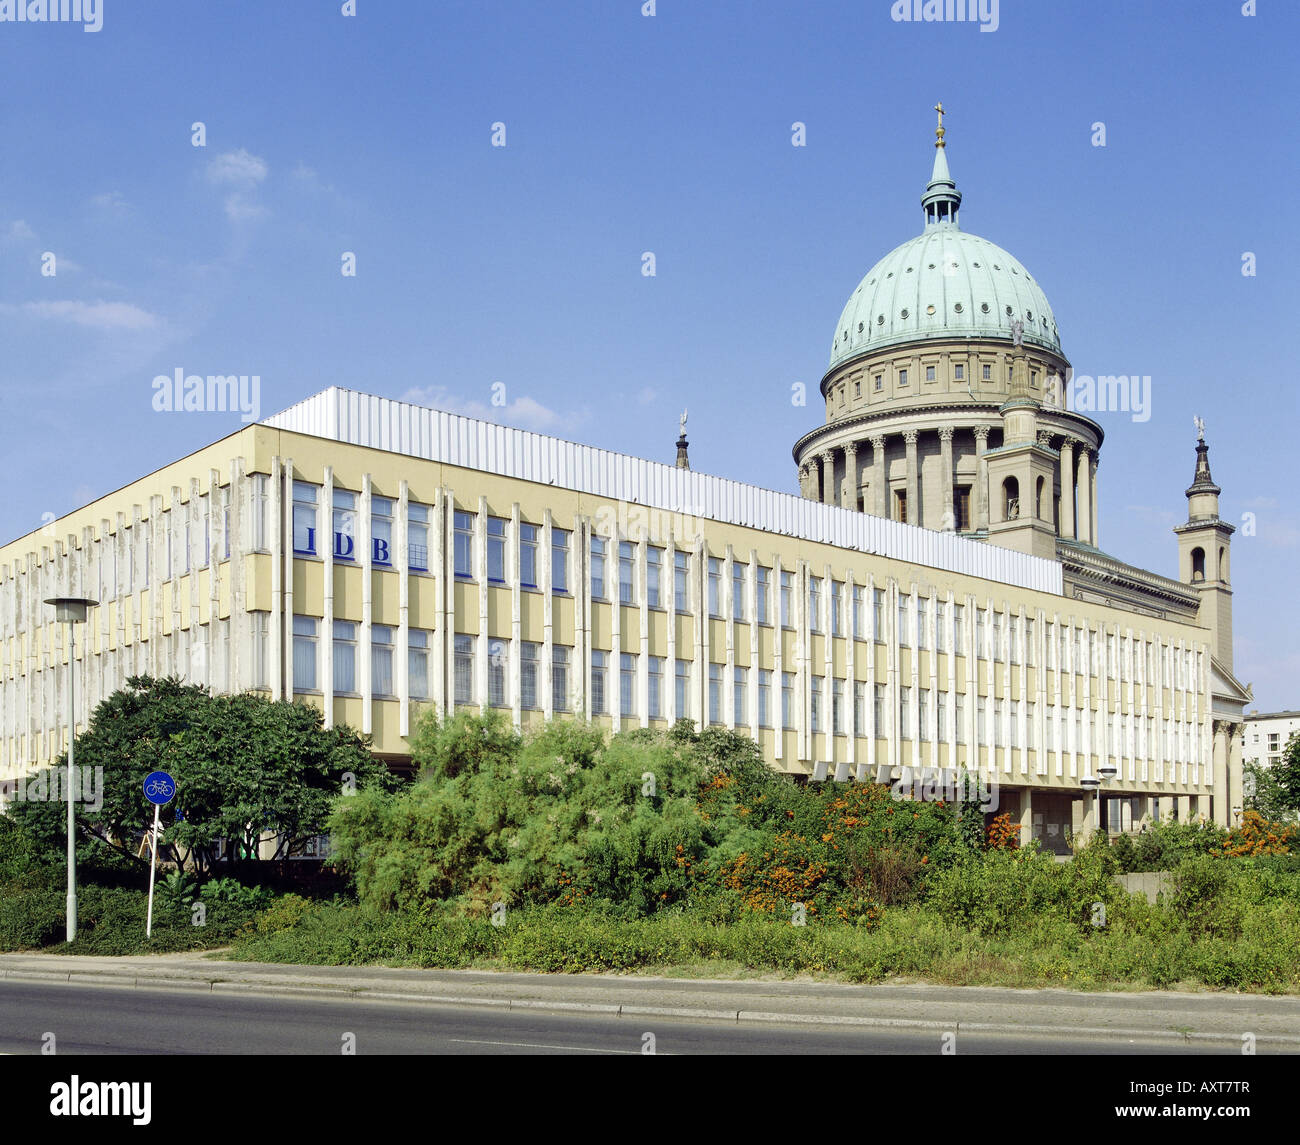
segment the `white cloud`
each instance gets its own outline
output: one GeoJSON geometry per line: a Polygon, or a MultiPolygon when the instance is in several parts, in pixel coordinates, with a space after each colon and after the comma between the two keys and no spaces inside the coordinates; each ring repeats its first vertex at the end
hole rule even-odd
{"type": "Polygon", "coordinates": [[[211,160],[208,169],[209,178],[215,183],[226,183],[246,187],[252,187],[264,180],[269,170],[266,161],[242,148],[236,151],[225,152],[211,160]]]}
{"type": "Polygon", "coordinates": [[[124,213],[129,205],[119,191],[114,190],[93,196],[90,201],[91,205],[97,208],[115,213],[124,213]]]}
{"type": "Polygon", "coordinates": [[[85,327],[102,330],[137,330],[152,329],[160,324],[160,319],[151,313],[130,303],[94,301],[56,301],[29,302],[16,306],[7,304],[0,307],[0,312],[30,315],[37,318],[68,322],[85,327]]]}
{"type": "Polygon", "coordinates": [[[25,221],[20,219],[12,221],[4,233],[3,237],[7,241],[23,242],[36,240],[36,234],[25,221]]]}
{"type": "Polygon", "coordinates": [[[637,395],[636,401],[643,406],[649,405],[655,401],[658,396],[657,391],[652,388],[647,386],[642,388],[637,395]]]}
{"type": "Polygon", "coordinates": [[[401,400],[500,424],[507,424],[539,432],[546,432],[566,424],[572,425],[576,419],[563,416],[530,397],[524,396],[502,405],[495,405],[451,394],[443,386],[413,387],[401,396],[401,400]]]}

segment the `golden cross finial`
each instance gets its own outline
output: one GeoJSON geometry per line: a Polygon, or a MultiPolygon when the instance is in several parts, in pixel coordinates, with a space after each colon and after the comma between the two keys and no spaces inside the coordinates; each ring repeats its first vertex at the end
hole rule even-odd
{"type": "Polygon", "coordinates": [[[945,130],[943,126],[943,121],[944,109],[941,102],[936,104],[934,109],[938,114],[938,125],[936,131],[937,140],[936,147],[941,148],[945,146],[944,140],[945,130]]]}

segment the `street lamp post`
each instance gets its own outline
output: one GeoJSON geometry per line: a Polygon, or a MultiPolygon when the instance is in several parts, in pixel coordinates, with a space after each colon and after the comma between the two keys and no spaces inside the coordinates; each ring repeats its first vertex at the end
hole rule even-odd
{"type": "Polygon", "coordinates": [[[68,886],[66,903],[67,921],[67,942],[75,940],[77,925],[77,907],[75,865],[75,804],[73,782],[74,768],[75,717],[75,623],[86,621],[88,609],[99,604],[95,599],[80,597],[55,597],[46,599],[45,603],[55,607],[56,620],[68,623],[69,651],[68,725],[69,735],[66,791],[67,803],[67,850],[68,886]]]}

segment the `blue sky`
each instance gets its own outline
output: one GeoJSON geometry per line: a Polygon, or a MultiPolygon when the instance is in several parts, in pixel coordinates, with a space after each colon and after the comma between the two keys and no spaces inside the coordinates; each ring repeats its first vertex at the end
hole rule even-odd
{"type": "Polygon", "coordinates": [[[963,195],[962,226],[1013,251],[1046,290],[1077,373],[1151,375],[1151,419],[1101,413],[1101,546],[1131,563],[1176,576],[1176,538],[1194,462],[1192,414],[1204,416],[1224,517],[1241,527],[1233,542],[1237,671],[1265,710],[1300,707],[1296,593],[1300,538],[1292,456],[1298,410],[1289,351],[1300,296],[1295,212],[1298,5],[1262,0],[1251,18],[1238,0],[1149,3],[1000,0],[995,33],[973,24],[894,22],[889,0],[658,0],[649,18],[638,1],[358,0],[352,17],[337,2],[189,4],[104,0],[101,31],[66,24],[0,23],[0,61],[9,98],[0,105],[0,407],[7,453],[0,539],[10,539],[240,427],[238,413],[156,413],[152,378],[173,372],[259,375],[263,417],[330,384],[428,402],[670,462],[680,409],[687,406],[696,468],[793,492],[792,442],[819,422],[816,404],[791,406],[791,383],[817,387],[843,303],[876,259],[921,229],[937,99],[946,105],[950,167],[963,195]],[[342,252],[356,252],[357,276],[340,274],[342,252]],[[794,122],[806,123],[806,147],[790,145],[794,122]],[[656,276],[642,276],[642,251],[655,252],[656,276]],[[505,411],[490,406],[495,382],[505,385],[505,411]],[[493,123],[506,124],[506,147],[492,147],[493,123]],[[1106,123],[1106,147],[1091,145],[1096,121],[1106,123]],[[192,146],[193,123],[206,125],[206,147],[192,146]],[[48,250],[58,274],[40,273],[48,250]]]}

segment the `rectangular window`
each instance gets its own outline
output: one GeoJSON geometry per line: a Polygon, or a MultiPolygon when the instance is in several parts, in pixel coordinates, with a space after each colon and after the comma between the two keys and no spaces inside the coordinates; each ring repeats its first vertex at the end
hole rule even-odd
{"type": "Polygon", "coordinates": [[[874,388],[877,392],[883,389],[883,374],[878,374],[874,376],[874,388]]]}
{"type": "Polygon", "coordinates": [[[918,598],[916,605],[917,648],[922,650],[928,649],[930,645],[929,634],[930,602],[924,598],[918,598]]]}
{"type": "Polygon", "coordinates": [[[782,672],[781,714],[782,728],[791,730],[794,726],[794,703],[795,677],[794,673],[782,672]]]}
{"type": "Polygon", "coordinates": [[[831,628],[833,636],[843,636],[843,602],[845,586],[843,582],[831,581],[831,628]]]}
{"type": "MultiPolygon", "coordinates": [[[[293,545],[295,553],[316,555],[317,513],[317,487],[294,480],[292,487],[293,491],[293,545]]],[[[185,521],[186,535],[186,554],[185,571],[189,571],[188,550],[188,517],[185,521]]]]}
{"type": "Polygon", "coordinates": [[[982,364],[982,380],[987,381],[991,380],[991,364],[982,364]]]}
{"type": "Polygon", "coordinates": [[[792,628],[791,606],[794,577],[793,573],[783,571],[780,575],[779,598],[779,618],[782,628],[792,628]]]}
{"type": "Polygon", "coordinates": [[[965,655],[964,605],[954,605],[954,635],[953,650],[955,655],[965,655]]]}
{"type": "Polygon", "coordinates": [[[983,609],[977,608],[975,616],[976,620],[976,656],[980,659],[988,659],[987,612],[983,609]]]}
{"type": "Polygon", "coordinates": [[[996,662],[1001,662],[1003,658],[1003,640],[1005,625],[1005,617],[1002,613],[994,612],[992,616],[992,659],[996,662]]]}
{"type": "Polygon", "coordinates": [[[970,510],[970,485],[959,485],[954,488],[954,520],[953,527],[956,532],[966,532],[972,529],[970,510]]]}
{"type": "Polygon", "coordinates": [[[568,566],[570,539],[570,532],[562,529],[551,528],[551,568],[552,590],[556,593],[567,593],[569,584],[568,566]]]}
{"type": "Polygon", "coordinates": [[[519,582],[521,588],[537,589],[537,572],[538,526],[520,521],[519,527],[519,582]]]}
{"type": "Polygon", "coordinates": [[[473,579],[473,537],[475,521],[475,514],[458,510],[453,513],[454,529],[453,551],[454,557],[454,576],[473,579]]]}
{"type": "Polygon", "coordinates": [[[898,643],[900,647],[910,647],[910,595],[899,594],[898,601],[897,627],[898,631],[898,643]]]}
{"type": "Polygon", "coordinates": [[[251,616],[253,657],[251,686],[255,688],[269,687],[269,658],[268,654],[269,638],[269,614],[265,612],[252,612],[251,616]]]}
{"type": "Polygon", "coordinates": [[[392,532],[393,500],[371,495],[371,559],[374,564],[388,567],[392,562],[392,532]]]}
{"type": "Polygon", "coordinates": [[[335,693],[353,693],[357,692],[356,669],[356,635],[357,625],[353,622],[335,620],[333,624],[333,689],[335,693]]]}
{"type": "Polygon", "coordinates": [[[885,715],[886,689],[884,684],[876,684],[874,688],[873,701],[874,734],[876,738],[883,738],[885,733],[885,715]]]}
{"type": "Polygon", "coordinates": [[[907,510],[907,494],[905,489],[900,489],[895,492],[894,504],[895,502],[895,512],[894,519],[900,523],[907,523],[908,519],[907,510]]]}
{"type": "Polygon", "coordinates": [[[898,371],[898,382],[899,386],[904,386],[908,384],[908,370],[904,368],[898,371]]]}
{"type": "Polygon", "coordinates": [[[1004,731],[1006,710],[1004,701],[999,699],[994,701],[994,746],[999,747],[1005,746],[1005,736],[1004,731]]]}
{"type": "Polygon", "coordinates": [[[317,691],[317,622],[315,618],[295,615],[293,619],[293,667],[295,691],[317,691]]]}
{"type": "Polygon", "coordinates": [[[946,742],[949,738],[949,715],[951,698],[949,693],[944,692],[939,694],[937,709],[937,739],[941,742],[946,742]]]}
{"type": "Polygon", "coordinates": [[[662,703],[663,681],[665,669],[665,659],[661,657],[649,656],[648,661],[648,695],[647,716],[652,719],[659,719],[663,717],[662,703]]]}
{"type": "Polygon", "coordinates": [[[958,692],[955,696],[955,721],[956,743],[963,744],[967,743],[966,732],[966,713],[965,696],[958,692]]]}
{"type": "Polygon", "coordinates": [[[570,710],[569,689],[569,680],[570,648],[554,644],[552,651],[552,707],[555,712],[566,712],[570,710]]]}
{"type": "Polygon", "coordinates": [[[591,538],[590,551],[590,579],[591,595],[594,600],[606,600],[606,540],[593,534],[591,538]]]}
{"type": "Polygon", "coordinates": [[[935,647],[937,652],[945,653],[949,651],[948,623],[949,615],[949,602],[939,600],[936,604],[935,625],[935,647]]]}
{"type": "Polygon", "coordinates": [[[861,681],[853,681],[853,716],[855,736],[861,739],[865,734],[865,720],[866,684],[861,681]]]}
{"type": "Polygon", "coordinates": [[[394,631],[391,627],[380,625],[371,625],[371,688],[373,696],[391,696],[395,694],[393,679],[393,649],[394,631]]]}
{"type": "Polygon", "coordinates": [[[814,675],[811,679],[811,731],[819,734],[822,730],[822,698],[824,678],[814,675]]]}
{"type": "Polygon", "coordinates": [[[506,577],[506,542],[507,520],[499,517],[487,517],[487,574],[489,583],[504,584],[506,577]]]}
{"type": "Polygon", "coordinates": [[[683,719],[690,718],[692,710],[690,688],[691,661],[678,658],[675,662],[675,709],[676,719],[683,719]]]}
{"type": "Polygon", "coordinates": [[[746,620],[745,601],[745,580],[748,566],[744,563],[732,561],[732,593],[733,617],[735,621],[742,622],[746,620]]]}
{"type": "Polygon", "coordinates": [[[756,570],[756,590],[755,619],[758,623],[766,625],[770,623],[770,587],[771,569],[759,565],[756,570]]]}
{"type": "Polygon", "coordinates": [[[655,609],[661,608],[661,589],[662,571],[664,550],[653,547],[646,547],[646,601],[647,607],[655,609]]]}
{"type": "Polygon", "coordinates": [[[590,705],[592,715],[607,714],[606,678],[608,654],[602,651],[592,650],[591,657],[590,705]]]}
{"type": "Polygon", "coordinates": [[[831,709],[833,734],[844,735],[845,729],[844,680],[837,678],[832,678],[832,705],[831,709]]]}
{"type": "Polygon", "coordinates": [[[722,664],[709,663],[709,690],[708,694],[709,712],[709,723],[714,726],[721,723],[720,712],[721,708],[722,664]]]}
{"type": "MultiPolygon", "coordinates": [[[[1036,717],[1036,705],[1032,702],[1026,702],[1026,748],[1030,750],[1036,749],[1035,721],[1036,717]]],[[[1129,754],[1132,754],[1130,741],[1129,754]]],[[[1130,734],[1132,729],[1130,723],[1129,728],[1130,734]]]]}
{"type": "Polygon", "coordinates": [[[710,617],[721,617],[720,598],[720,583],[721,579],[720,560],[716,558],[709,558],[707,568],[708,590],[708,612],[710,617]]]}
{"type": "Polygon", "coordinates": [[[634,716],[636,712],[636,657],[631,654],[623,653],[620,657],[620,715],[624,717],[634,716]]]}
{"type": "Polygon", "coordinates": [[[964,364],[957,363],[953,365],[954,375],[954,380],[960,381],[964,379],[964,364]]]}
{"type": "Polygon", "coordinates": [[[409,503],[407,511],[408,525],[408,566],[412,571],[428,571],[428,531],[429,509],[426,505],[409,503]]]}
{"type": "Polygon", "coordinates": [[[429,681],[429,631],[420,629],[408,629],[408,697],[413,700],[427,700],[430,694],[429,681]]]}
{"type": "Polygon", "coordinates": [[[982,746],[988,746],[987,714],[988,698],[980,695],[977,699],[977,708],[976,712],[977,718],[976,743],[982,746]]]}
{"type": "Polygon", "coordinates": [[[520,642],[520,705],[523,710],[539,710],[541,706],[538,695],[538,668],[540,645],[532,642],[520,642]]]}
{"type": "Polygon", "coordinates": [[[860,585],[854,585],[852,592],[852,632],[854,638],[860,640],[865,639],[864,628],[864,605],[865,601],[864,592],[864,587],[860,585]]]}
{"type": "Polygon", "coordinates": [[[822,616],[822,579],[817,577],[809,577],[809,623],[810,631],[816,633],[821,632],[822,616]]]}
{"type": "Polygon", "coordinates": [[[928,738],[930,690],[921,687],[918,691],[918,738],[924,739],[928,738]]]}
{"type": "Polygon", "coordinates": [[[873,635],[875,642],[884,643],[884,626],[883,622],[884,602],[884,590],[874,589],[872,603],[873,611],[872,615],[873,635]]]}
{"type": "Polygon", "coordinates": [[[677,549],[674,554],[674,607],[676,612],[683,613],[689,613],[689,577],[690,557],[689,553],[677,549]]]}
{"type": "Polygon", "coordinates": [[[739,727],[748,726],[748,669],[741,667],[735,667],[733,675],[733,708],[734,724],[739,727]]]}
{"type": "Polygon", "coordinates": [[[472,704],[474,700],[474,636],[458,634],[454,638],[454,702],[460,704],[472,704]]]}
{"type": "Polygon", "coordinates": [[[913,733],[911,722],[911,687],[901,687],[898,689],[899,695],[899,739],[913,739],[913,733]]]}
{"type": "Polygon", "coordinates": [[[506,678],[510,645],[503,640],[490,640],[488,648],[488,702],[491,707],[508,707],[506,678]]]}
{"type": "Polygon", "coordinates": [[[267,524],[269,513],[269,498],[268,477],[264,474],[253,474],[251,540],[254,551],[263,552],[268,551],[267,524]]]}
{"type": "Polygon", "coordinates": [[[1014,749],[1020,747],[1019,738],[1019,714],[1020,708],[1019,701],[1013,700],[1009,702],[1010,731],[1009,736],[1009,746],[1014,749]]]}
{"type": "Polygon", "coordinates": [[[624,605],[630,605],[635,603],[634,589],[635,585],[634,576],[636,546],[629,542],[620,542],[618,566],[619,578],[619,602],[624,605]]]}
{"type": "Polygon", "coordinates": [[[760,669],[758,675],[758,726],[762,728],[768,728],[772,727],[770,709],[773,672],[760,669]]]}
{"type": "Polygon", "coordinates": [[[354,561],[356,556],[357,519],[356,508],[357,494],[336,487],[333,491],[333,510],[332,519],[333,555],[336,560],[354,561]]]}
{"type": "Polygon", "coordinates": [[[936,378],[936,370],[935,366],[930,365],[925,367],[925,380],[930,381],[934,381],[936,378]]]}
{"type": "Polygon", "coordinates": [[[1034,620],[1031,618],[1026,618],[1024,625],[1024,642],[1025,662],[1030,665],[1035,664],[1034,647],[1034,620]]]}

